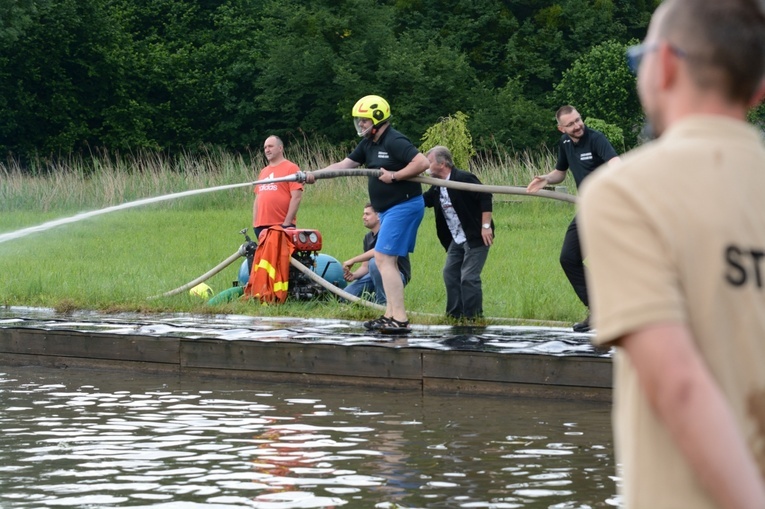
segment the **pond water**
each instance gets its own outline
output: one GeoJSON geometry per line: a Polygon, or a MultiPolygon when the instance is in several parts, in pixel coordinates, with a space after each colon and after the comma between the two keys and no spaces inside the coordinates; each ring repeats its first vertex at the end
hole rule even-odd
{"type": "Polygon", "coordinates": [[[589,508],[618,506],[608,403],[471,396],[440,396],[414,391],[390,392],[350,387],[335,388],[177,376],[155,376],[128,372],[0,366],[0,507],[157,508],[589,508]]]}

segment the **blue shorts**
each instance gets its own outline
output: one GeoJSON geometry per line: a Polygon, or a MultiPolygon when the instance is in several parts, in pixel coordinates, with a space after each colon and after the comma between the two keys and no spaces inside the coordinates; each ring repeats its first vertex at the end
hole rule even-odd
{"type": "Polygon", "coordinates": [[[424,216],[424,198],[420,195],[396,205],[379,214],[380,226],[375,247],[375,251],[388,255],[404,256],[414,251],[417,231],[424,216]]]}

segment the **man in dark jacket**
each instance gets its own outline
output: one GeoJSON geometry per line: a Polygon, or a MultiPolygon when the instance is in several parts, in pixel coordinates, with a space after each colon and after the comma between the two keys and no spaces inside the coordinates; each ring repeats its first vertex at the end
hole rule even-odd
{"type": "MultiPolygon", "coordinates": [[[[434,207],[437,236],[448,253],[443,271],[443,276],[447,295],[446,314],[456,319],[475,320],[483,315],[481,279],[480,275],[487,258],[489,249],[493,242],[492,194],[456,189],[433,185],[424,195],[426,207],[434,207]]],[[[480,180],[471,173],[455,168],[450,151],[446,147],[436,146],[428,151],[426,155],[430,163],[430,175],[435,178],[473,184],[481,184],[480,180]]]]}

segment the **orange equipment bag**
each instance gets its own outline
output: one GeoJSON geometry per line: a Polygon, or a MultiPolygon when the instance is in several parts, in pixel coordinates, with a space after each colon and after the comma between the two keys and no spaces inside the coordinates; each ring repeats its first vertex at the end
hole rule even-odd
{"type": "Polygon", "coordinates": [[[290,267],[290,259],[295,248],[289,234],[278,225],[267,229],[261,233],[258,246],[255,253],[249,279],[244,289],[243,299],[257,298],[263,303],[282,303],[287,299],[290,267]]]}

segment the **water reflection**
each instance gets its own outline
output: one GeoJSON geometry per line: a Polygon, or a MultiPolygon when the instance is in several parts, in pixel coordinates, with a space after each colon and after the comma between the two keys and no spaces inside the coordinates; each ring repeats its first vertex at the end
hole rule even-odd
{"type": "Polygon", "coordinates": [[[0,371],[0,422],[4,431],[0,438],[0,507],[11,507],[294,508],[439,508],[604,507],[616,504],[608,403],[425,395],[418,392],[392,392],[177,377],[173,378],[100,371],[2,367],[0,371]]]}

